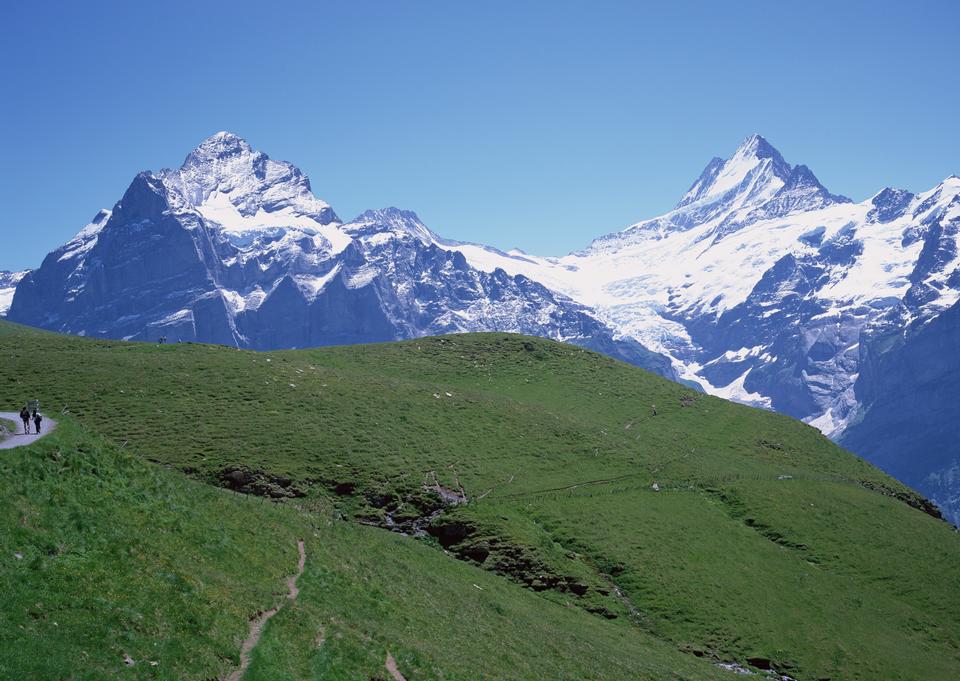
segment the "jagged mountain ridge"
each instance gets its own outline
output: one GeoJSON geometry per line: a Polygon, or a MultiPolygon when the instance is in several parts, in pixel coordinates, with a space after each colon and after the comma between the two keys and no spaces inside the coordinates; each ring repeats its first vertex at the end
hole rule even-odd
{"type": "MultiPolygon", "coordinates": [[[[958,302],[957,245],[960,180],[953,176],[925,193],[888,188],[859,204],[826,189],[807,166],[791,164],[759,134],[748,137],[728,160],[713,158],[673,211],[596,239],[587,249],[556,259],[441,239],[408,210],[369,211],[344,224],[327,203],[315,198],[306,176],[290,164],[271,160],[234,135],[218,132],[193,151],[179,169],[139,174],[113,211],[105,211],[24,279],[11,306],[10,319],[72,333],[139,339],[198,339],[260,349],[387,340],[458,331],[509,330],[576,342],[667,375],[695,381],[714,394],[777,410],[808,421],[935,499],[954,520],[960,519],[960,475],[955,474],[958,455],[947,424],[937,462],[908,446],[888,453],[892,440],[877,437],[890,410],[884,379],[895,365],[902,368],[913,338],[958,302]]],[[[946,387],[917,383],[917,405],[935,403],[946,387]]],[[[927,331],[952,340],[953,326],[944,322],[927,331]]]]}
{"type": "MultiPolygon", "coordinates": [[[[860,204],[829,192],[805,165],[791,166],[766,140],[756,135],[748,137],[729,160],[713,159],[673,211],[596,239],[588,249],[559,258],[511,255],[478,246],[463,249],[469,260],[481,268],[497,267],[534,278],[590,307],[616,330],[673,359],[681,375],[698,382],[714,394],[772,409],[806,420],[870,459],[890,445],[871,437],[871,408],[880,395],[873,383],[883,374],[861,368],[875,366],[897,336],[908,339],[957,303],[960,293],[956,235],[960,221],[960,179],[951,177],[920,195],[888,187],[860,204]],[[848,425],[857,424],[857,437],[843,438],[848,425]]],[[[942,504],[950,517],[960,520],[960,475],[944,473],[935,479],[952,481],[952,493],[924,484],[932,469],[905,476],[903,466],[887,466],[942,504]]],[[[947,437],[943,470],[954,470],[960,455],[947,437]]],[[[908,448],[899,454],[904,460],[930,461],[908,448]]]]}
{"type": "Polygon", "coordinates": [[[113,211],[102,210],[71,241],[47,256],[40,268],[23,277],[8,313],[11,320],[68,333],[135,340],[206,341],[262,350],[404,339],[430,334],[472,331],[514,331],[577,343],[676,379],[670,360],[650,352],[632,338],[619,339],[585,307],[521,275],[476,270],[454,248],[434,234],[412,212],[393,209],[370,211],[344,224],[329,205],[314,196],[307,177],[293,165],[271,159],[232,133],[220,132],[207,139],[191,152],[179,169],[139,173],[113,211]]]}

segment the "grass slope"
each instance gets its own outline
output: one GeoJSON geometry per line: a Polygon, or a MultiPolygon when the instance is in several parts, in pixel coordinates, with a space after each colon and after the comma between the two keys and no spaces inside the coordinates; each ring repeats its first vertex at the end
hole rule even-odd
{"type": "MultiPolygon", "coordinates": [[[[300,606],[270,621],[249,678],[303,678],[306,669],[325,679],[391,651],[421,677],[465,678],[493,654],[510,660],[509,669],[522,669],[525,650],[589,630],[615,647],[658,640],[692,655],[774,667],[799,679],[831,678],[950,679],[960,674],[960,541],[948,525],[916,509],[924,504],[917,495],[795,420],[714,399],[581,349],[537,339],[487,333],[382,345],[262,354],[198,345],[155,346],[60,337],[0,323],[0,383],[14,404],[37,395],[48,409],[66,407],[89,428],[154,461],[172,465],[202,480],[287,500],[323,519],[331,514],[383,525],[419,523],[465,563],[451,561],[429,543],[335,522],[327,552],[341,563],[351,557],[375,557],[373,573],[334,574],[308,560],[300,606]],[[452,572],[470,570],[469,596],[505,589],[533,598],[530,618],[505,639],[487,633],[457,643],[428,615],[437,602],[467,598],[452,572]],[[339,632],[325,641],[374,641],[379,646],[356,646],[330,666],[307,644],[318,628],[339,632]],[[443,509],[430,486],[452,495],[462,489],[471,503],[443,509]],[[391,561],[410,550],[422,561],[414,566],[391,561]],[[454,644],[463,665],[439,656],[454,644]],[[392,616],[377,608],[403,594],[392,616]],[[548,625],[547,612],[574,618],[548,625]],[[488,572],[497,573],[530,588],[523,591],[488,572]]],[[[575,660],[601,665],[606,647],[599,643],[575,660]]],[[[622,679],[622,671],[609,665],[580,675],[622,679]]],[[[562,667],[564,644],[543,658],[562,667]]]]}
{"type": "Polygon", "coordinates": [[[236,659],[249,615],[274,603],[273,591],[296,560],[295,537],[310,528],[300,516],[263,501],[215,489],[145,463],[87,434],[69,420],[63,420],[54,433],[28,447],[0,452],[0,593],[4,593],[0,617],[0,679],[97,679],[123,670],[125,654],[139,663],[125,675],[134,678],[210,678],[236,659]]]}
{"type": "Polygon", "coordinates": [[[0,679],[221,679],[238,666],[240,645],[247,632],[247,618],[282,601],[283,579],[295,569],[297,538],[306,538],[308,560],[299,600],[272,620],[245,679],[383,679],[386,650],[413,679],[524,679],[637,678],[717,679],[721,672],[654,639],[592,617],[581,610],[548,603],[528,591],[419,543],[373,528],[332,521],[323,516],[210,487],[142,461],[86,433],[67,419],[53,435],[26,448],[0,453],[0,655],[0,679]]]}

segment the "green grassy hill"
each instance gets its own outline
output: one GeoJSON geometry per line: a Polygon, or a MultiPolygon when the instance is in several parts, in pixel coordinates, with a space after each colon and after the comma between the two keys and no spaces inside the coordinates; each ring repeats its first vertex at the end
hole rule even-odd
{"type": "Polygon", "coordinates": [[[49,412],[67,410],[63,430],[30,448],[0,453],[3,516],[0,579],[17,597],[1,608],[0,674],[36,668],[35,678],[100,678],[107,672],[132,678],[213,678],[235,668],[249,617],[280,599],[284,578],[296,568],[296,538],[306,537],[308,557],[300,598],[268,623],[246,679],[388,678],[382,662],[389,650],[407,679],[732,678],[712,662],[729,661],[776,669],[797,679],[953,679],[960,673],[960,537],[914,493],[795,420],[714,399],[582,349],[537,339],[499,334],[452,336],[392,344],[263,354],[199,345],[156,346],[62,337],[1,323],[0,382],[10,409],[36,395],[49,412]],[[33,602],[59,603],[62,621],[52,630],[52,616],[33,602]],[[42,644],[57,652],[42,656],[30,649],[42,644]],[[123,655],[148,662],[124,667],[123,655]]]}

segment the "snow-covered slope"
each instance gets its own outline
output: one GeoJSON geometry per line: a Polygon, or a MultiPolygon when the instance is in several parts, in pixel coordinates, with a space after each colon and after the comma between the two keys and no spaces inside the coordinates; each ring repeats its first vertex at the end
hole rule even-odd
{"type": "MultiPolygon", "coordinates": [[[[862,328],[899,304],[913,284],[917,262],[930,237],[930,225],[952,219],[959,183],[954,177],[920,196],[889,188],[859,204],[828,192],[806,166],[790,166],[762,137],[752,135],[727,162],[714,158],[673,211],[595,240],[588,249],[558,259],[506,254],[480,246],[457,246],[480,269],[500,268],[536,279],[590,307],[618,331],[672,357],[681,373],[702,383],[709,391],[769,406],[814,421],[829,433],[841,428],[851,406],[849,391],[857,377],[857,343],[862,328]]],[[[955,302],[958,290],[945,282],[956,265],[945,256],[928,275],[927,300],[916,314],[933,315],[955,302]]]]}
{"type": "Polygon", "coordinates": [[[27,273],[27,271],[18,272],[0,271],[0,316],[4,316],[7,312],[11,304],[16,287],[20,281],[27,273]]]}
{"type": "Polygon", "coordinates": [[[221,131],[193,149],[179,169],[139,174],[112,211],[101,211],[75,238],[46,257],[40,268],[23,277],[10,308],[10,319],[69,333],[141,340],[206,341],[259,349],[269,349],[390,340],[461,331],[509,331],[544,336],[580,344],[676,378],[670,361],[629,338],[619,338],[584,306],[525,277],[477,270],[410,212],[391,209],[367,212],[344,225],[329,205],[314,196],[306,175],[289,163],[272,160],[235,135],[221,131]]]}
{"type": "Polygon", "coordinates": [[[292,164],[271,159],[263,153],[253,150],[246,141],[228,132],[220,132],[206,139],[188,155],[180,169],[160,171],[159,176],[164,185],[172,190],[171,196],[196,210],[208,224],[217,226],[222,234],[235,244],[246,245],[259,238],[270,239],[293,233],[310,236],[329,253],[341,252],[350,241],[337,227],[340,220],[329,205],[313,195],[308,178],[292,164]]]}
{"type": "MultiPolygon", "coordinates": [[[[956,245],[960,218],[960,179],[953,176],[920,195],[888,187],[861,204],[828,192],[805,165],[792,166],[764,139],[755,135],[745,140],[729,160],[713,159],[673,211],[595,240],[587,249],[558,259],[507,253],[477,245],[457,246],[479,269],[500,268],[538,280],[589,307],[618,332],[672,358],[680,375],[699,382],[710,393],[794,415],[841,439],[849,423],[860,423],[871,410],[872,393],[861,379],[861,366],[893,335],[910,336],[957,303],[960,292],[960,254],[956,245]]],[[[867,456],[879,446],[858,426],[857,451],[867,456]]],[[[926,490],[942,502],[953,518],[960,518],[960,502],[953,509],[943,496],[926,490]]],[[[960,452],[953,443],[953,465],[960,461],[960,452]]],[[[953,495],[960,498],[960,475],[952,476],[958,483],[953,495]]]]}

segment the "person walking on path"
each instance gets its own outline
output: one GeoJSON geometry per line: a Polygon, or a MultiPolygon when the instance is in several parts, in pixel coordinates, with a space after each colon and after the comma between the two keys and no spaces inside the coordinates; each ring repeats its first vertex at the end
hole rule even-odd
{"type": "MultiPolygon", "coordinates": [[[[14,437],[10,437],[0,440],[0,459],[3,459],[3,451],[16,448],[28,446],[40,439],[48,437],[54,432],[58,424],[57,421],[48,414],[42,414],[42,433],[31,433],[27,435],[20,435],[18,429],[18,434],[14,437]]],[[[16,421],[20,415],[18,411],[10,412],[0,411],[0,419],[16,421]]],[[[31,409],[28,409],[28,423],[32,418],[31,409]]],[[[0,678],[4,675],[0,672],[0,678]]]]}
{"type": "Polygon", "coordinates": [[[23,423],[24,429],[24,434],[29,434],[30,432],[29,426],[30,422],[30,414],[26,407],[23,407],[20,412],[20,417],[23,423]]]}
{"type": "Polygon", "coordinates": [[[33,419],[35,427],[35,431],[39,436],[41,429],[41,423],[43,419],[42,415],[36,410],[34,410],[33,415],[33,419]]]}

